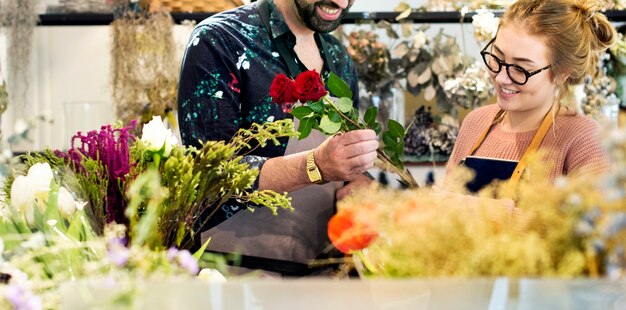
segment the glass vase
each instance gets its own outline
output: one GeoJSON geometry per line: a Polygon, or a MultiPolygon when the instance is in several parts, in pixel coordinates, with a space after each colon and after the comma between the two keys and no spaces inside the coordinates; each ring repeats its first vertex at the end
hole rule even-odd
{"type": "Polygon", "coordinates": [[[363,93],[360,97],[360,107],[363,112],[372,105],[378,108],[377,120],[382,126],[383,130],[387,130],[387,123],[389,119],[395,120],[404,126],[405,120],[405,97],[403,89],[395,87],[391,87],[385,90],[373,92],[368,91],[363,93]]]}
{"type": "Polygon", "coordinates": [[[65,118],[64,127],[64,143],[63,147],[67,149],[71,148],[71,141],[73,136],[80,132],[84,134],[92,130],[98,130],[104,125],[112,123],[115,118],[113,106],[107,102],[95,101],[73,101],[64,103],[64,114],[65,118]]]}

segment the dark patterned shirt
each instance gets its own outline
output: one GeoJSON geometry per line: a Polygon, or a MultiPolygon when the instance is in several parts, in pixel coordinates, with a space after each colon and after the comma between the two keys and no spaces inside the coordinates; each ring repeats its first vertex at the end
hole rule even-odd
{"type": "MultiPolygon", "coordinates": [[[[240,128],[249,128],[253,122],[261,123],[284,119],[292,116],[283,111],[279,105],[273,103],[269,93],[270,86],[275,76],[281,72],[289,76],[287,65],[283,61],[274,41],[284,40],[290,53],[301,71],[307,70],[293,50],[296,39],[272,0],[268,0],[271,35],[267,30],[261,18],[259,9],[255,3],[217,14],[202,21],[193,31],[184,56],[181,71],[178,98],[178,116],[182,141],[186,145],[199,146],[199,141],[218,140],[228,141],[240,128]]],[[[353,91],[355,106],[358,106],[358,94],[356,69],[345,49],[336,38],[329,34],[316,34],[316,42],[325,61],[322,76],[326,79],[331,69],[349,84],[353,91]]],[[[259,169],[268,158],[284,155],[288,139],[283,139],[280,146],[270,145],[256,149],[251,155],[243,158],[253,167],[259,169]]],[[[214,225],[242,208],[230,202],[222,208],[223,214],[216,214],[211,220],[214,225]]],[[[256,181],[254,190],[259,185],[256,181]]]]}

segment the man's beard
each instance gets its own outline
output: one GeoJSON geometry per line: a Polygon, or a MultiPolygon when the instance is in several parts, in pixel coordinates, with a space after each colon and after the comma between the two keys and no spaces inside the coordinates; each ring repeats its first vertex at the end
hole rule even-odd
{"type": "Polygon", "coordinates": [[[341,14],[338,19],[331,21],[325,20],[318,16],[316,12],[316,6],[323,4],[332,7],[339,8],[338,6],[330,1],[321,1],[314,4],[310,4],[305,1],[307,0],[294,0],[299,15],[301,19],[305,24],[308,28],[316,32],[327,33],[335,30],[340,24],[341,20],[347,13],[353,2],[349,3],[346,9],[342,10],[341,14]]]}

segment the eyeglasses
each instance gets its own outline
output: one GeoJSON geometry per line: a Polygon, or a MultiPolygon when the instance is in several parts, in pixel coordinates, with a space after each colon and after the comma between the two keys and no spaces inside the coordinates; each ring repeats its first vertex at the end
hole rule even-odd
{"type": "Polygon", "coordinates": [[[528,79],[532,76],[537,74],[551,67],[551,64],[543,68],[530,72],[523,68],[515,64],[510,64],[503,61],[491,53],[486,51],[489,46],[495,41],[495,36],[483,49],[480,53],[482,57],[485,64],[489,70],[495,73],[500,73],[502,66],[506,67],[506,71],[508,76],[515,84],[519,85],[523,85],[527,83],[528,79]]]}

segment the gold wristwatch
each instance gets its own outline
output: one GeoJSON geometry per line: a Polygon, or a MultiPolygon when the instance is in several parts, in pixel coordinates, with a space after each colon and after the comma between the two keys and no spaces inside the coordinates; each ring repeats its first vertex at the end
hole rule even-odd
{"type": "Polygon", "coordinates": [[[310,181],[315,184],[325,184],[324,180],[323,182],[322,177],[317,165],[316,164],[314,158],[314,152],[315,148],[313,150],[309,151],[307,155],[306,168],[307,174],[310,181]]]}

